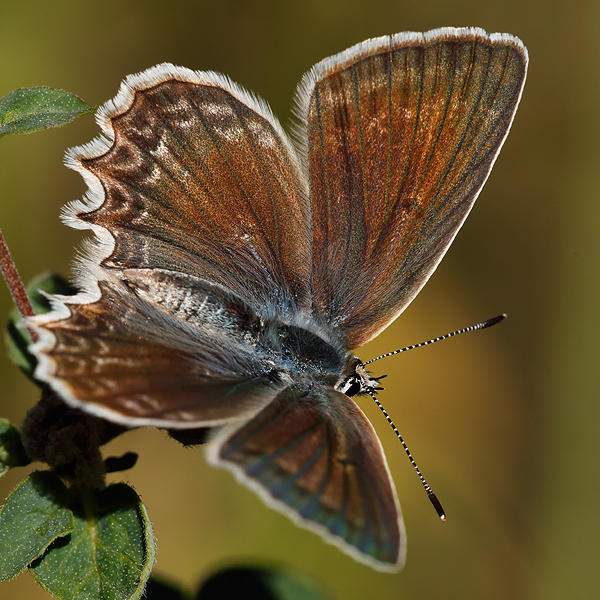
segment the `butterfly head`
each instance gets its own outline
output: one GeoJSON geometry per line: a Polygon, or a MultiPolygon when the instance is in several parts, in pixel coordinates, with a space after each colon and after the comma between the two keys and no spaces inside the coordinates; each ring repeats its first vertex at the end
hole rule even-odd
{"type": "Polygon", "coordinates": [[[379,381],[386,376],[372,377],[369,372],[365,369],[364,365],[356,356],[349,356],[344,372],[335,386],[335,389],[350,397],[362,394],[367,394],[372,395],[383,388],[379,385],[379,381]]]}

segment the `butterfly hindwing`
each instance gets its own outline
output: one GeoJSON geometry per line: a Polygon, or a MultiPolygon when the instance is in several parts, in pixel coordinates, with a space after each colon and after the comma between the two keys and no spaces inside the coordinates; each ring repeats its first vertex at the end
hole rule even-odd
{"type": "MultiPolygon", "coordinates": [[[[153,425],[168,427],[198,427],[224,424],[243,415],[250,415],[270,400],[281,386],[267,374],[271,367],[268,358],[255,346],[261,322],[255,311],[240,298],[228,290],[192,276],[156,269],[126,269],[117,278],[107,273],[99,279],[100,299],[90,303],[58,305],[61,318],[53,313],[34,318],[41,339],[34,349],[40,361],[37,372],[43,372],[64,399],[95,414],[130,426],[153,425]]],[[[76,298],[66,298],[66,302],[78,302],[76,298]]]]}
{"type": "Polygon", "coordinates": [[[298,384],[283,391],[248,423],[226,427],[209,448],[209,462],[230,469],[269,504],[285,513],[301,525],[315,530],[353,556],[380,569],[394,570],[404,562],[405,534],[396,495],[381,445],[371,425],[354,401],[341,393],[326,387],[298,384]]]}

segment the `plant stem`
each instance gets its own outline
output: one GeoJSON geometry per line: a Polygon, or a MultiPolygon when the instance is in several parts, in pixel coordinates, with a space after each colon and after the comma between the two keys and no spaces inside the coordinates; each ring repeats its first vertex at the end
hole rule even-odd
{"type": "MultiPolygon", "coordinates": [[[[19,275],[1,230],[0,231],[0,267],[14,302],[23,318],[35,315],[21,279],[19,275]]],[[[36,332],[31,329],[29,329],[31,335],[34,342],[37,342],[38,336],[36,332]]]]}

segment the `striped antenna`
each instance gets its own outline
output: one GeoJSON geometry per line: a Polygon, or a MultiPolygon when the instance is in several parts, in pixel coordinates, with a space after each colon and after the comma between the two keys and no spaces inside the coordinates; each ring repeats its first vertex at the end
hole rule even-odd
{"type": "MultiPolygon", "coordinates": [[[[446,520],[445,513],[441,504],[433,491],[423,476],[408,448],[403,438],[385,409],[376,397],[374,392],[369,389],[367,391],[380,409],[400,441],[428,496],[442,522],[446,520]]],[[[464,333],[490,327],[500,322],[505,319],[507,315],[503,314],[493,318],[482,322],[427,341],[384,354],[361,364],[364,366],[381,359],[424,346],[464,333]]]]}
{"type": "Polygon", "coordinates": [[[369,394],[375,402],[396,434],[402,445],[424,488],[430,501],[433,505],[438,515],[443,522],[447,519],[443,508],[433,491],[423,476],[408,448],[402,436],[396,427],[394,423],[383,406],[376,397],[374,393],[368,390],[369,394]]]}
{"type": "Polygon", "coordinates": [[[410,350],[422,347],[468,332],[488,328],[504,320],[507,316],[506,313],[469,327],[464,328],[430,340],[390,352],[379,356],[364,363],[363,366],[364,366],[384,358],[388,357],[410,350]]]}

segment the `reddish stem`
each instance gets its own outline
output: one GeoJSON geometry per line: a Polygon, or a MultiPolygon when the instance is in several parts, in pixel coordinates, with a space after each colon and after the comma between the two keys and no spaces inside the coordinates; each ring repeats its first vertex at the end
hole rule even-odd
{"type": "MultiPolygon", "coordinates": [[[[7,245],[1,230],[0,231],[0,267],[14,302],[23,318],[33,316],[34,314],[32,307],[7,245]]],[[[34,342],[38,342],[38,335],[34,330],[29,329],[32,338],[34,342]]]]}

